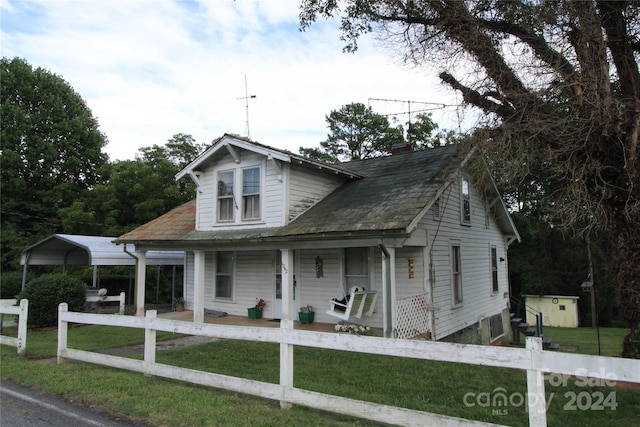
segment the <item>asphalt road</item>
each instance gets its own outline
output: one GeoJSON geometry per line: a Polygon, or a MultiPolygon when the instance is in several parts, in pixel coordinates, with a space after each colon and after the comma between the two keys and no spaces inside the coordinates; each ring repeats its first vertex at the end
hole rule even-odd
{"type": "Polygon", "coordinates": [[[97,408],[85,406],[69,401],[57,396],[42,393],[9,381],[2,380],[0,384],[0,426],[5,427],[94,427],[100,426],[119,427],[149,427],[148,424],[137,423],[122,417],[97,408]]]}

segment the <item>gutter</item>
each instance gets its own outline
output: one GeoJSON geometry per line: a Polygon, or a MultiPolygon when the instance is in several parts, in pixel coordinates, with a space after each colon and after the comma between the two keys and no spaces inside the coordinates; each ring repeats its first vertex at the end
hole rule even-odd
{"type": "Polygon", "coordinates": [[[126,242],[123,247],[123,251],[131,257],[136,260],[136,262],[138,261],[138,257],[133,253],[129,251],[128,251],[126,242]]]}

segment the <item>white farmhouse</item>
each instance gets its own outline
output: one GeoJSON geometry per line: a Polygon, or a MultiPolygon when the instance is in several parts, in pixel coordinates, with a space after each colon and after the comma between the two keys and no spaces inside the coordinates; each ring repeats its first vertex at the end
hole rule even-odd
{"type": "MultiPolygon", "coordinates": [[[[367,305],[356,322],[383,329],[385,336],[403,338],[421,336],[428,339],[487,344],[508,335],[509,320],[508,305],[509,296],[507,246],[520,238],[495,187],[481,193],[463,167],[470,156],[457,145],[398,153],[385,157],[328,165],[236,136],[225,135],[177,175],[177,179],[192,179],[197,185],[196,199],[122,236],[116,242],[134,244],[139,258],[138,283],[144,283],[145,252],[156,250],[185,251],[186,259],[184,295],[188,309],[194,310],[194,321],[203,321],[205,309],[245,316],[258,299],[265,299],[264,318],[293,319],[300,306],[313,305],[316,322],[335,323],[338,315],[355,315],[358,309],[355,302],[346,312],[330,311],[333,299],[342,299],[355,287],[366,289],[367,305]]],[[[144,314],[144,290],[138,285],[137,300],[138,314],[144,314]]]]}

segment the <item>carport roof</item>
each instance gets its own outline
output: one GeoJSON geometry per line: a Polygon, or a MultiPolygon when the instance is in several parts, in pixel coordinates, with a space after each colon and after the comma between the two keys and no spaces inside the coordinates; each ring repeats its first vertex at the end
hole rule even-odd
{"type": "MultiPolygon", "coordinates": [[[[117,237],[86,236],[82,235],[54,234],[23,250],[21,254],[21,265],[89,265],[96,266],[100,265],[121,266],[135,265],[135,259],[124,251],[124,246],[119,246],[114,243],[117,237]]],[[[147,265],[184,265],[184,251],[147,251],[146,260],[147,265]]],[[[135,246],[129,245],[129,252],[135,252],[135,246]]]]}

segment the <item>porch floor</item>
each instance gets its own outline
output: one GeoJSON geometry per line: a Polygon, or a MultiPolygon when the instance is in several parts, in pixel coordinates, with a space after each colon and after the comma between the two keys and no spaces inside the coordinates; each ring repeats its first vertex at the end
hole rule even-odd
{"type": "MultiPolygon", "coordinates": [[[[251,319],[245,316],[228,315],[221,317],[212,317],[204,316],[204,323],[228,325],[245,326],[268,327],[275,328],[280,326],[280,322],[270,319],[263,318],[261,319],[251,319]]],[[[334,327],[335,323],[322,323],[316,322],[309,324],[303,324],[295,320],[294,329],[322,332],[335,332],[334,327]]],[[[184,321],[193,321],[193,311],[189,310],[179,312],[174,312],[158,313],[158,317],[168,319],[184,321]]]]}

